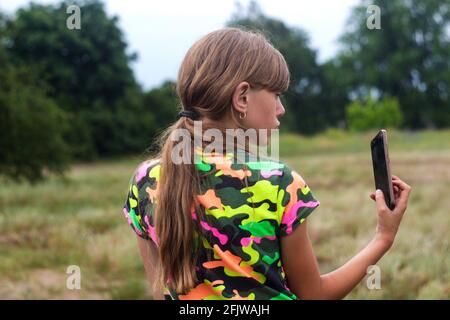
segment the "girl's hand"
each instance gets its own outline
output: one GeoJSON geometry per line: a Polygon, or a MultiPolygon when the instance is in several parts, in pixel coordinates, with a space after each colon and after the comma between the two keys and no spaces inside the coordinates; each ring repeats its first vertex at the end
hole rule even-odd
{"type": "Polygon", "coordinates": [[[375,201],[376,203],[378,214],[378,221],[376,233],[376,237],[385,242],[388,247],[392,245],[398,230],[401,221],[407,207],[410,191],[411,193],[411,187],[395,175],[392,175],[392,180],[394,192],[394,197],[396,205],[394,210],[390,210],[386,204],[383,194],[380,189],[370,195],[371,199],[375,201]]]}

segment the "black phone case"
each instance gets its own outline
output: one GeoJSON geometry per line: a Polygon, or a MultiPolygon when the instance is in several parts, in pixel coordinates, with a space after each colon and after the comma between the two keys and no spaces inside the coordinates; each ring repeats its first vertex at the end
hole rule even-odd
{"type": "Polygon", "coordinates": [[[390,167],[388,151],[387,145],[387,141],[384,136],[386,135],[386,131],[380,130],[375,137],[371,140],[371,148],[372,160],[374,176],[375,184],[375,188],[382,190],[387,205],[391,210],[395,208],[395,199],[394,199],[392,183],[390,172],[390,167]]]}

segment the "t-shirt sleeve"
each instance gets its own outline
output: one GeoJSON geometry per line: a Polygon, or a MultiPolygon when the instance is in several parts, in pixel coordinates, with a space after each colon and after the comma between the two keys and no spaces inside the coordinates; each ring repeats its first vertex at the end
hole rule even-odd
{"type": "Polygon", "coordinates": [[[277,201],[278,203],[279,228],[280,236],[285,236],[291,234],[320,204],[320,203],[314,196],[309,187],[299,173],[298,173],[285,164],[280,178],[277,201]]]}
{"type": "Polygon", "coordinates": [[[157,243],[157,241],[152,219],[156,193],[157,193],[157,182],[159,175],[159,165],[156,167],[155,162],[147,161],[140,164],[131,178],[129,182],[128,191],[123,208],[123,213],[132,229],[137,235],[146,240],[151,239],[157,243]]]}
{"type": "Polygon", "coordinates": [[[144,239],[149,239],[144,220],[145,220],[145,216],[142,216],[141,212],[138,185],[136,181],[136,175],[133,175],[129,182],[128,193],[125,202],[123,206],[123,213],[129,224],[134,232],[139,236],[144,239]]]}

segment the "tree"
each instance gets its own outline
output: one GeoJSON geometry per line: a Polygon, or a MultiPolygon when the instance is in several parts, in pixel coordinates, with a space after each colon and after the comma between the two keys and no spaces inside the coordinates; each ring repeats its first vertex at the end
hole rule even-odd
{"type": "Polygon", "coordinates": [[[404,115],[404,126],[410,128],[439,127],[450,126],[450,41],[448,29],[450,25],[450,0],[435,0],[416,2],[405,0],[362,0],[360,4],[355,7],[351,15],[347,29],[341,40],[343,48],[334,62],[339,65],[340,73],[346,77],[346,86],[353,99],[364,97],[371,91],[377,92],[380,98],[387,96],[397,96],[404,115]],[[377,5],[381,10],[381,30],[371,30],[366,27],[367,9],[369,4],[377,5]]]}
{"type": "Polygon", "coordinates": [[[141,135],[151,136],[154,128],[141,120],[150,117],[142,107],[141,102],[142,91],[136,82],[129,64],[137,57],[133,54],[128,54],[122,31],[118,28],[118,17],[108,17],[101,2],[95,0],[60,2],[54,5],[40,5],[32,3],[27,7],[18,10],[14,18],[9,21],[6,26],[7,51],[10,55],[12,63],[18,66],[29,65],[48,87],[48,93],[56,102],[59,107],[67,112],[71,125],[65,139],[69,143],[72,155],[78,158],[91,159],[98,155],[106,156],[140,151],[144,148],[135,142],[143,140],[136,134],[138,125],[141,135]],[[66,25],[67,14],[66,9],[69,4],[74,4],[80,7],[82,22],[80,30],[69,30],[66,25]]]}
{"type": "Polygon", "coordinates": [[[0,126],[1,130],[0,139],[0,174],[16,179],[24,179],[34,181],[41,179],[45,170],[62,173],[68,163],[67,150],[68,146],[63,139],[68,124],[65,112],[59,109],[55,102],[46,95],[46,90],[34,76],[30,69],[25,67],[15,67],[8,63],[7,55],[0,42],[0,126]]]}
{"type": "MultiPolygon", "coordinates": [[[[251,1],[246,11],[239,3],[236,11],[226,25],[231,26],[242,26],[249,29],[256,29],[262,31],[276,48],[283,54],[288,64],[291,75],[291,83],[289,89],[284,98],[284,102],[287,116],[282,119],[284,128],[308,134],[315,133],[335,124],[344,118],[345,110],[345,104],[336,104],[331,95],[327,95],[327,88],[331,88],[331,84],[327,83],[327,76],[317,61],[317,52],[310,48],[308,35],[301,29],[288,26],[281,21],[266,16],[255,1],[251,1]]],[[[341,94],[338,99],[342,99],[341,94]]]]}
{"type": "Polygon", "coordinates": [[[158,119],[158,123],[156,125],[156,130],[160,131],[165,128],[167,124],[173,123],[176,119],[177,113],[180,109],[178,96],[176,94],[176,83],[170,81],[166,81],[159,87],[151,90],[145,93],[143,99],[143,104],[145,109],[150,111],[155,118],[158,119]]]}

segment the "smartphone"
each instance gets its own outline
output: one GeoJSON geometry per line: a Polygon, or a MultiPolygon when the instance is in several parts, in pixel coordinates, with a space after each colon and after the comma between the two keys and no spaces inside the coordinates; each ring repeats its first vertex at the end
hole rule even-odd
{"type": "Polygon", "coordinates": [[[371,141],[371,149],[373,168],[375,184],[376,189],[380,189],[383,193],[387,205],[391,210],[395,208],[395,200],[394,195],[391,175],[390,168],[390,163],[388,151],[387,136],[387,130],[381,129],[377,134],[371,141]]]}

